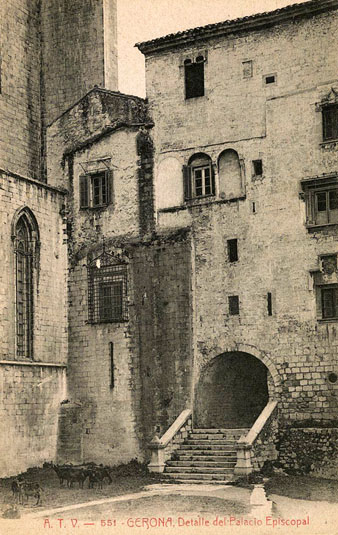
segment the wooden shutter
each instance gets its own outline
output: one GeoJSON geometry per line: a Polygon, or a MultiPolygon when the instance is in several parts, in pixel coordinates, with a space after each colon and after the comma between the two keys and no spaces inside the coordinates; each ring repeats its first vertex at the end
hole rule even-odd
{"type": "Polygon", "coordinates": [[[192,171],[190,166],[183,165],[183,176],[184,196],[184,201],[188,200],[192,198],[192,190],[191,171],[192,171]]]}
{"type": "Polygon", "coordinates": [[[106,179],[107,197],[107,204],[109,204],[113,202],[113,170],[110,170],[106,171],[106,179]]]}
{"type": "Polygon", "coordinates": [[[80,199],[80,208],[85,208],[89,206],[89,184],[90,180],[88,175],[81,175],[79,181],[79,185],[80,195],[79,193],[80,199]]]}
{"type": "Polygon", "coordinates": [[[209,169],[211,180],[211,192],[214,196],[215,194],[215,176],[214,167],[212,163],[210,161],[209,165],[209,169]]]}

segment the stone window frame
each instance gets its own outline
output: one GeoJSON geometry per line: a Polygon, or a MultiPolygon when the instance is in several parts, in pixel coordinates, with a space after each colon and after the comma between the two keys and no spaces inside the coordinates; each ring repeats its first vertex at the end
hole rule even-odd
{"type": "Polygon", "coordinates": [[[330,173],[332,174],[323,175],[311,178],[302,179],[301,184],[302,191],[300,194],[300,198],[305,201],[306,211],[306,227],[309,229],[318,229],[329,226],[338,225],[338,209],[337,212],[337,221],[333,220],[334,218],[333,209],[330,211],[328,192],[334,191],[338,194],[338,173],[330,173]],[[326,205],[327,221],[319,221],[318,216],[318,194],[326,192],[327,196],[326,205]],[[330,222],[330,216],[331,215],[332,219],[330,222]]]}
{"type": "Polygon", "coordinates": [[[129,320],[128,307],[128,266],[127,262],[108,253],[104,250],[103,253],[89,262],[87,266],[88,290],[88,324],[119,323],[127,322],[129,320]],[[110,295],[100,295],[100,291],[103,287],[111,289],[110,295]],[[114,290],[118,285],[122,289],[119,296],[114,290]],[[110,314],[106,314],[109,307],[106,306],[107,302],[111,307],[110,314]],[[116,295],[121,299],[117,306],[116,301],[116,295]],[[119,311],[115,311],[118,307],[119,311]]]}
{"type": "Polygon", "coordinates": [[[338,270],[337,263],[338,253],[327,253],[319,255],[319,269],[314,270],[310,273],[312,274],[316,300],[316,317],[319,322],[338,322],[338,270]],[[327,315],[324,300],[324,292],[328,292],[328,291],[335,295],[335,302],[332,307],[335,313],[331,315],[327,315]]]}
{"type": "Polygon", "coordinates": [[[320,112],[321,114],[322,127],[321,128],[321,139],[320,146],[323,148],[335,146],[338,144],[338,90],[333,87],[331,87],[330,91],[322,98],[320,102],[317,102],[315,106],[316,112],[320,112]],[[326,113],[329,109],[334,109],[336,113],[335,117],[337,122],[335,128],[336,136],[331,137],[327,137],[326,113]]]}
{"type": "Polygon", "coordinates": [[[248,80],[252,78],[253,78],[253,60],[249,59],[245,59],[243,60],[242,61],[242,77],[244,80],[248,80]]]}

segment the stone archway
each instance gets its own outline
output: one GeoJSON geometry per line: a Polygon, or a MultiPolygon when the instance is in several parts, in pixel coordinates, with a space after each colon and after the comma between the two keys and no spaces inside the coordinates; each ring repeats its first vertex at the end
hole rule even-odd
{"type": "Polygon", "coordinates": [[[200,428],[232,428],[251,427],[269,400],[268,382],[269,370],[263,362],[251,354],[237,351],[220,354],[208,363],[202,371],[196,390],[194,414],[194,426],[200,428]]]}

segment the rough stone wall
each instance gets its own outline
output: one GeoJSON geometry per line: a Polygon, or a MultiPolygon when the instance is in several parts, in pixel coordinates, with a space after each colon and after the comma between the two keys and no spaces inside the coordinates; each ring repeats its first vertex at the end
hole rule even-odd
{"type": "Polygon", "coordinates": [[[0,103],[1,126],[0,153],[0,167],[34,178],[39,178],[40,174],[40,49],[39,26],[39,0],[14,0],[9,2],[3,0],[0,4],[0,33],[3,37],[1,45],[1,80],[0,103]]]}
{"type": "Polygon", "coordinates": [[[116,0],[77,0],[70,2],[66,0],[51,1],[43,0],[41,9],[42,33],[42,63],[43,75],[42,79],[44,98],[44,122],[46,126],[51,122],[79,99],[95,85],[117,90],[117,59],[116,36],[116,0]]]}
{"type": "Polygon", "coordinates": [[[320,477],[337,479],[338,467],[337,458],[338,450],[337,446],[338,432],[337,428],[315,428],[283,428],[278,446],[279,452],[279,461],[284,469],[289,473],[307,474],[320,477]]]}
{"type": "MultiPolygon", "coordinates": [[[[130,314],[130,323],[112,323],[88,324],[88,285],[86,263],[86,258],[82,258],[70,271],[69,348],[69,364],[68,381],[69,395],[72,401],[81,403],[81,412],[79,416],[82,427],[82,441],[83,461],[93,461],[112,465],[121,462],[126,462],[135,457],[142,459],[138,441],[139,400],[138,363],[137,359],[138,355],[135,339],[131,337],[132,307],[130,314]],[[111,361],[110,346],[112,342],[114,346],[114,387],[111,389],[111,361]]],[[[133,282],[129,269],[128,284],[128,302],[133,303],[133,282]]],[[[71,441],[78,444],[78,428],[71,441]]],[[[107,252],[115,252],[117,248],[107,245],[107,252]]]]}
{"type": "Polygon", "coordinates": [[[40,466],[46,461],[55,461],[57,448],[58,428],[58,415],[60,403],[66,394],[66,387],[65,370],[61,367],[44,367],[37,365],[8,365],[0,364],[0,384],[1,388],[0,411],[1,452],[0,461],[0,477],[6,477],[23,472],[29,467],[40,466]]]}
{"type": "Polygon", "coordinates": [[[193,368],[192,363],[192,336],[191,297],[191,256],[190,239],[184,237],[184,233],[167,239],[159,238],[148,244],[135,249],[133,253],[134,285],[137,290],[135,297],[135,313],[138,323],[139,347],[140,355],[139,360],[141,384],[141,400],[144,442],[151,441],[155,432],[161,436],[184,409],[191,406],[191,389],[193,368]]]}
{"type": "Polygon", "coordinates": [[[142,458],[138,440],[139,424],[139,402],[138,353],[133,329],[137,321],[133,316],[134,286],[132,269],[128,266],[128,298],[129,322],[88,324],[88,288],[87,267],[88,259],[101,255],[103,243],[107,252],[113,254],[125,253],[125,247],[129,240],[137,240],[139,230],[138,211],[138,194],[136,139],[136,129],[122,129],[110,134],[87,148],[76,152],[73,159],[73,174],[70,178],[71,182],[70,213],[71,241],[69,250],[71,257],[69,290],[70,294],[69,309],[69,394],[72,401],[81,403],[78,417],[82,435],[82,445],[79,441],[79,428],[75,429],[68,444],[69,455],[79,455],[75,448],[81,446],[83,460],[115,464],[126,462],[135,457],[142,458]],[[103,209],[79,209],[79,179],[88,162],[99,162],[102,157],[110,158],[108,166],[113,170],[112,203],[103,209]],[[111,361],[110,346],[112,342],[114,347],[114,387],[111,389],[111,361]]]}
{"type": "Polygon", "coordinates": [[[216,194],[213,198],[177,204],[177,193],[173,194],[174,204],[168,199],[167,207],[157,212],[160,229],[191,225],[194,245],[193,276],[194,312],[195,382],[204,367],[210,360],[226,351],[245,351],[261,358],[271,372],[273,367],[278,371],[275,382],[281,401],[281,415],[294,420],[312,418],[324,421],[337,418],[337,383],[333,385],[328,382],[328,372],[338,371],[336,322],[318,322],[316,315],[316,295],[310,280],[310,270],[318,268],[318,255],[337,251],[336,227],[310,233],[305,226],[305,203],[299,198],[300,182],[303,178],[337,171],[337,152],[334,146],[322,147],[322,118],[315,105],[337,85],[335,62],[330,43],[338,28],[338,14],[332,13],[283,24],[262,31],[218,41],[147,57],[147,82],[150,111],[155,123],[153,134],[156,148],[156,165],[164,158],[175,157],[183,166],[194,153],[205,152],[211,157],[215,170],[216,194]],[[230,148],[236,150],[239,156],[244,187],[242,196],[232,201],[220,198],[217,162],[222,150],[230,148]],[[184,100],[184,78],[181,66],[185,57],[196,56],[207,49],[207,63],[205,67],[206,97],[184,100]],[[228,259],[227,240],[238,238],[239,261],[231,263],[228,259]],[[240,315],[229,316],[228,296],[239,295],[240,315]],[[253,60],[253,78],[243,78],[242,60],[253,60]],[[252,160],[263,160],[263,176],[254,178],[252,160]],[[277,84],[263,86],[263,74],[277,73],[277,84]],[[267,292],[272,293],[272,316],[268,315],[267,292]]]}
{"type": "MultiPolygon", "coordinates": [[[[89,148],[94,145],[104,136],[120,128],[127,126],[137,129],[139,125],[147,121],[147,112],[144,100],[138,97],[131,97],[97,88],[83,97],[80,102],[75,105],[50,126],[47,133],[47,167],[49,183],[58,186],[68,187],[68,169],[64,166],[65,156],[73,154],[77,151],[89,148]]],[[[136,155],[136,143],[132,150],[132,155],[136,155]]]]}
{"type": "Polygon", "coordinates": [[[0,406],[1,418],[1,454],[0,477],[7,476],[43,462],[55,459],[58,415],[58,405],[65,395],[65,384],[64,369],[67,359],[67,249],[60,211],[65,201],[65,195],[40,183],[23,179],[17,176],[1,173],[0,178],[1,229],[0,236],[2,251],[2,267],[0,277],[0,354],[1,396],[0,406]],[[15,328],[16,322],[15,299],[15,273],[14,250],[12,239],[12,222],[16,211],[26,206],[33,212],[38,224],[40,236],[40,246],[34,270],[33,299],[34,313],[33,326],[33,359],[23,359],[22,365],[16,355],[15,328]]]}

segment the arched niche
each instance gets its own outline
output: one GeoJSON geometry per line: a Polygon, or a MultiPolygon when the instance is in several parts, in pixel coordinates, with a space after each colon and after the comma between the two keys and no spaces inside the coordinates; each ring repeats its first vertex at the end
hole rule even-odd
{"type": "Polygon", "coordinates": [[[242,173],[240,161],[238,154],[234,149],[227,149],[220,154],[218,161],[219,187],[219,196],[227,199],[240,197],[243,193],[243,186],[242,173]]]}
{"type": "Polygon", "coordinates": [[[181,205],[183,201],[183,188],[182,165],[175,157],[167,157],[158,164],[156,184],[156,203],[157,209],[172,207],[181,205]]]}

